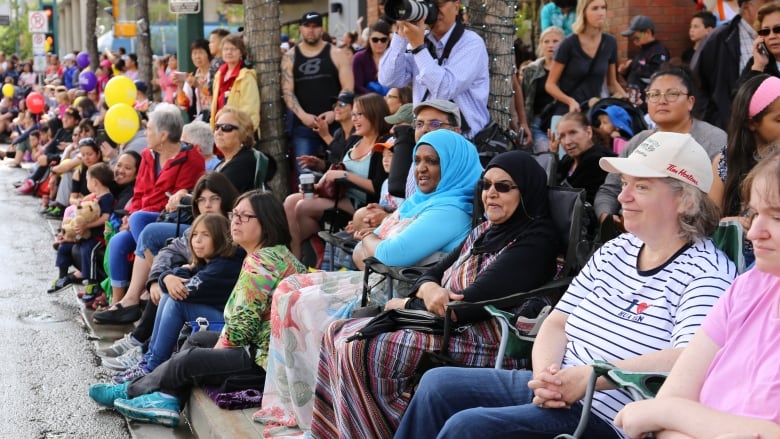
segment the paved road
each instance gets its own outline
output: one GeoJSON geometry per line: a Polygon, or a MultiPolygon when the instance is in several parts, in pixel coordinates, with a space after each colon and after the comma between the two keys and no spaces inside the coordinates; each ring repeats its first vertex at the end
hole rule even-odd
{"type": "Polygon", "coordinates": [[[51,246],[52,237],[49,225],[37,212],[39,199],[15,194],[12,183],[26,176],[25,170],[8,168],[5,163],[0,163],[0,277],[0,411],[0,438],[45,439],[78,438],[129,438],[130,434],[123,418],[111,410],[101,410],[86,396],[89,384],[106,378],[82,323],[72,290],[56,295],[47,295],[46,290],[57,274],[54,265],[55,254],[51,246]]]}

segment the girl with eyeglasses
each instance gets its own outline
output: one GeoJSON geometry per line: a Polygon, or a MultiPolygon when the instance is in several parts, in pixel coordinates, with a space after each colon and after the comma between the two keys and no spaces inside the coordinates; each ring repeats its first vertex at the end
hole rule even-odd
{"type": "Polygon", "coordinates": [[[150,373],[121,384],[93,384],[89,390],[90,397],[101,405],[114,409],[134,420],[174,427],[180,423],[180,411],[188,400],[192,386],[203,385],[220,386],[232,377],[240,376],[262,382],[268,358],[271,298],[280,280],[293,274],[305,272],[305,268],[289,251],[290,238],[282,206],[272,193],[253,191],[241,195],[233,208],[230,229],[232,241],[243,249],[246,253],[240,273],[225,306],[223,316],[225,324],[221,331],[200,331],[189,337],[180,350],[150,373]]]}
{"type": "Polygon", "coordinates": [[[752,56],[748,61],[739,78],[736,84],[737,89],[749,79],[759,74],[764,73],[780,78],[780,71],[777,65],[777,60],[780,59],[780,5],[776,2],[770,2],[759,8],[754,25],[757,35],[752,44],[753,51],[752,56]]]}
{"type": "MultiPolygon", "coordinates": [[[[465,241],[420,277],[408,297],[389,300],[385,307],[424,310],[443,316],[448,303],[452,301],[473,302],[504,297],[520,291],[530,291],[552,278],[558,238],[549,214],[546,173],[529,154],[518,151],[498,155],[491,160],[477,183],[475,206],[481,209],[483,222],[472,229],[465,241]]],[[[329,326],[322,343],[318,372],[312,432],[315,437],[392,437],[408,404],[414,386],[412,377],[425,351],[438,349],[444,336],[416,331],[402,330],[380,334],[370,339],[344,342],[365,326],[368,319],[338,320],[329,326]]],[[[493,366],[500,339],[500,330],[495,322],[461,314],[457,316],[459,325],[469,324],[468,328],[450,339],[449,351],[453,360],[467,368],[493,366]]],[[[516,360],[506,360],[505,367],[517,367],[516,360]]],[[[413,434],[407,437],[435,437],[435,435],[413,434]]]]}
{"type": "Polygon", "coordinates": [[[356,53],[353,58],[352,62],[352,66],[355,83],[355,90],[358,95],[372,92],[384,95],[388,90],[379,84],[377,78],[379,61],[390,44],[391,29],[389,24],[380,20],[370,26],[370,31],[367,45],[365,49],[356,53]]]}

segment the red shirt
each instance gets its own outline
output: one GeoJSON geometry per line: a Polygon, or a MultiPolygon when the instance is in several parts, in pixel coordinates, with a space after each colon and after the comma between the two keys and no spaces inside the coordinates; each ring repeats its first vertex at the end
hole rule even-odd
{"type": "Polygon", "coordinates": [[[192,190],[196,182],[205,172],[205,164],[203,156],[199,151],[188,144],[182,147],[179,153],[164,164],[158,175],[156,175],[156,160],[157,154],[148,148],[143,151],[141,163],[135,183],[133,196],[128,210],[130,213],[141,210],[151,212],[158,212],[162,211],[168,200],[166,192],[174,193],[181,189],[192,190]]]}

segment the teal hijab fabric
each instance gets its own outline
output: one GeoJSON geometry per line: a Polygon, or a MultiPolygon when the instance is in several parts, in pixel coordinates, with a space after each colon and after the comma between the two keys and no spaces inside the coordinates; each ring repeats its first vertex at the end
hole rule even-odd
{"type": "Polygon", "coordinates": [[[418,187],[413,195],[404,201],[399,210],[400,219],[415,217],[431,206],[452,205],[471,215],[473,210],[473,200],[475,184],[481,175],[482,169],[475,146],[461,135],[452,131],[442,129],[425,134],[414,147],[414,155],[421,144],[430,145],[438,153],[441,169],[441,178],[435,190],[428,194],[421,192],[418,187]]]}

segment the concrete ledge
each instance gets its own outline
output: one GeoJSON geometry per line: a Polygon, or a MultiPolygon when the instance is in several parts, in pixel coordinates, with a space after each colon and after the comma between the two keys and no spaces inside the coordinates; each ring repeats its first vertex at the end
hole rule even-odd
{"type": "Polygon", "coordinates": [[[259,408],[253,408],[241,410],[224,410],[219,408],[202,389],[198,388],[193,390],[192,394],[183,414],[189,421],[193,432],[198,439],[218,439],[251,438],[263,437],[261,424],[253,422],[251,416],[259,408]]]}

